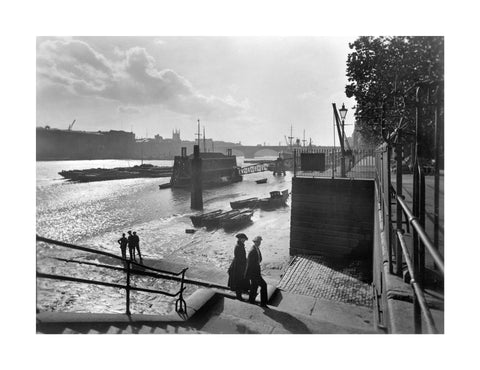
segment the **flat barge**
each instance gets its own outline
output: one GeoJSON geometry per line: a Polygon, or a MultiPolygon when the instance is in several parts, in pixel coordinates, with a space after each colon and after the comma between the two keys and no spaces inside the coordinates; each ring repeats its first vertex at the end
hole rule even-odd
{"type": "Polygon", "coordinates": [[[103,181],[136,178],[151,178],[168,177],[172,175],[172,167],[161,167],[148,164],[144,164],[131,167],[121,167],[108,169],[102,168],[96,168],[81,170],[71,170],[58,172],[61,176],[71,181],[80,182],[86,182],[103,181]]]}

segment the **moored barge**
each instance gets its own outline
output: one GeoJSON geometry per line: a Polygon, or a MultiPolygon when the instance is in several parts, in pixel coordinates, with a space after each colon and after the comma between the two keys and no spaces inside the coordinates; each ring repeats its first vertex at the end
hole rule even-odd
{"type": "MultiPolygon", "coordinates": [[[[220,186],[242,181],[243,179],[236,162],[236,156],[230,154],[226,155],[216,152],[201,152],[200,157],[202,161],[202,185],[206,187],[220,186]]],[[[175,156],[173,170],[170,182],[173,188],[189,188],[191,185],[191,176],[192,172],[191,163],[193,158],[193,154],[188,156],[184,150],[181,156],[175,156]]]]}

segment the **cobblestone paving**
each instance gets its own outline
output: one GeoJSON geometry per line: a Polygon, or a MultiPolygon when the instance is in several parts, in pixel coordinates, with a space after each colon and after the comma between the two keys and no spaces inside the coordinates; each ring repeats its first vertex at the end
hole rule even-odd
{"type": "Polygon", "coordinates": [[[322,257],[316,256],[295,256],[279,284],[278,288],[287,292],[351,304],[369,307],[372,307],[373,302],[371,285],[361,280],[362,273],[357,264],[353,263],[347,266],[333,269],[329,265],[322,257]]]}

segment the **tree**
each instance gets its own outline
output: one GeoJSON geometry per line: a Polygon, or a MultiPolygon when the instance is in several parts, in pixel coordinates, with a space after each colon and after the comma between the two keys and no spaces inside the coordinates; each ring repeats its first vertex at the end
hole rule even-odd
{"type": "MultiPolygon", "coordinates": [[[[415,129],[415,92],[414,85],[420,82],[433,81],[443,81],[444,75],[444,42],[443,37],[360,37],[348,46],[353,50],[348,56],[347,65],[347,75],[349,83],[346,87],[346,96],[355,97],[357,104],[356,109],[357,129],[365,140],[377,144],[389,138],[400,125],[406,134],[403,140],[412,142],[415,129]],[[381,122],[384,117],[384,128],[382,137],[381,122]]],[[[433,111],[431,105],[425,104],[422,110],[422,129],[420,134],[423,148],[430,148],[433,137],[433,111]]],[[[432,90],[430,96],[426,93],[421,96],[422,103],[428,103],[434,93],[433,89],[437,86],[433,84],[422,91],[432,90]]],[[[440,96],[442,107],[441,113],[443,117],[443,91],[440,96]]],[[[423,152],[423,156],[432,157],[428,150],[423,152]]]]}

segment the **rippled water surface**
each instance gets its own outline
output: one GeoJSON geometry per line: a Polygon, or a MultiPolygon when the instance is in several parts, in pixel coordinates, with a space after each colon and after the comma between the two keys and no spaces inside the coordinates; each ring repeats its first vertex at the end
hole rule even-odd
{"type": "MultiPolygon", "coordinates": [[[[131,179],[86,183],[70,183],[57,174],[62,170],[132,166],[141,161],[96,160],[92,161],[67,161],[37,162],[36,192],[37,196],[36,219],[37,235],[119,254],[117,241],[123,232],[134,230],[140,235],[142,256],[151,259],[181,260],[187,265],[201,264],[226,269],[231,260],[235,241],[234,235],[240,231],[210,230],[200,229],[194,234],[187,234],[184,229],[193,228],[189,216],[196,213],[190,209],[190,191],[178,189],[159,189],[158,185],[169,181],[169,178],[144,179],[131,179]]],[[[125,292],[112,288],[52,280],[37,279],[37,309],[44,310],[88,312],[125,312],[125,292]]],[[[288,206],[274,211],[256,210],[252,219],[253,223],[242,229],[251,239],[259,233],[263,238],[262,250],[266,275],[269,268],[277,268],[288,261],[290,225],[290,208],[288,206]]],[[[291,189],[291,174],[287,172],[287,177],[275,177],[269,172],[245,175],[243,182],[213,189],[204,189],[204,212],[218,209],[230,210],[230,201],[254,196],[265,197],[273,190],[291,189]],[[256,184],[255,179],[268,177],[268,184],[256,184]]],[[[94,267],[58,261],[54,257],[80,260],[89,258],[86,253],[37,243],[37,269],[42,272],[60,274],[124,284],[125,277],[119,272],[101,270],[94,267]]],[[[161,313],[171,310],[172,298],[144,293],[133,293],[131,310],[135,313],[161,313]]],[[[138,285],[143,285],[149,288],[173,291],[178,290],[178,283],[136,277],[138,285]]],[[[174,161],[148,161],[154,165],[171,166],[174,161]]],[[[188,286],[187,295],[196,287],[188,286]]],[[[242,164],[241,156],[237,161],[242,164]]]]}

